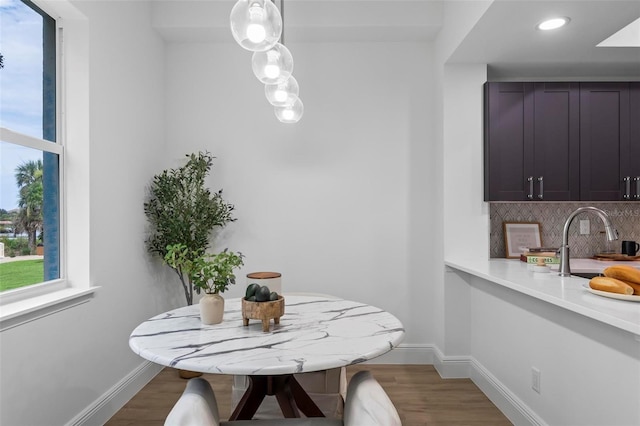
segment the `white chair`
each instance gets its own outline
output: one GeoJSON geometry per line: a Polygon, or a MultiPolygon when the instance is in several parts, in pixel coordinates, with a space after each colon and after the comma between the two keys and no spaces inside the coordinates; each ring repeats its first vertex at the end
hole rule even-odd
{"type": "Polygon", "coordinates": [[[393,426],[401,426],[401,421],[394,405],[382,387],[369,371],[360,371],[351,378],[348,385],[344,411],[344,426],[372,426],[376,425],[393,426]]]}
{"type": "Polygon", "coordinates": [[[219,415],[215,395],[211,386],[208,381],[200,377],[189,379],[183,393],[165,420],[165,425],[178,426],[201,426],[208,425],[217,426],[219,423],[219,415]]]}
{"type": "Polygon", "coordinates": [[[393,404],[384,390],[369,371],[360,371],[354,375],[348,385],[343,420],[327,418],[273,419],[261,420],[245,420],[230,422],[220,422],[214,393],[209,383],[204,378],[194,378],[189,381],[184,392],[172,409],[165,422],[165,426],[286,426],[401,426],[400,418],[393,404]]]}

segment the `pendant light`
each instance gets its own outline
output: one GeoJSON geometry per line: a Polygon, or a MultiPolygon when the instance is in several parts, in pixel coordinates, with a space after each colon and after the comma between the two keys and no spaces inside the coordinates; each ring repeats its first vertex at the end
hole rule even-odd
{"type": "Polygon", "coordinates": [[[282,30],[282,18],[278,9],[272,1],[268,0],[238,0],[231,11],[230,18],[231,29],[234,39],[244,48],[251,51],[256,52],[269,50],[277,43],[281,36],[282,30]]]}
{"type": "Polygon", "coordinates": [[[268,101],[274,106],[284,106],[293,104],[299,93],[299,87],[296,79],[291,75],[287,80],[281,83],[271,84],[265,84],[265,95],[268,101]]]}
{"type": "Polygon", "coordinates": [[[289,50],[282,43],[277,43],[273,48],[263,52],[254,52],[252,59],[252,67],[255,75],[263,84],[276,84],[284,82],[291,76],[293,69],[293,58],[289,50]]]}
{"type": "Polygon", "coordinates": [[[286,123],[294,123],[298,122],[301,118],[304,111],[304,107],[302,102],[299,97],[295,96],[292,104],[287,105],[283,106],[275,106],[274,109],[275,114],[279,121],[286,123]]]}
{"type": "Polygon", "coordinates": [[[299,87],[296,79],[292,77],[293,67],[293,58],[290,51],[284,45],[284,0],[280,0],[280,11],[274,4],[275,0],[238,0],[231,12],[231,28],[234,39],[244,48],[254,52],[252,59],[252,69],[255,75],[265,86],[265,95],[274,108],[275,115],[282,123],[297,123],[303,115],[304,107],[299,95],[299,87]]]}
{"type": "MultiPolygon", "coordinates": [[[[276,83],[276,88],[265,86],[265,93],[269,102],[274,105],[274,112],[279,121],[286,123],[297,123],[301,118],[304,111],[304,107],[299,95],[299,87],[296,79],[291,74],[288,79],[283,82],[276,83]],[[275,103],[269,97],[272,92],[275,103]]],[[[284,0],[280,0],[280,11],[283,24],[280,42],[284,47],[284,0]]]]}

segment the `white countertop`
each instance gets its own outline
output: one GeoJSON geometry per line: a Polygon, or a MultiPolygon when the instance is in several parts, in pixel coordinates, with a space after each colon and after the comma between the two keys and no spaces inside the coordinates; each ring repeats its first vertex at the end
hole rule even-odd
{"type": "MultiPolygon", "coordinates": [[[[578,277],[559,277],[556,272],[544,273],[535,273],[529,270],[526,263],[516,259],[467,260],[461,259],[448,259],[444,262],[449,267],[460,270],[519,292],[629,332],[635,334],[636,338],[640,338],[640,302],[612,299],[593,294],[583,287],[589,280],[578,277]]],[[[589,259],[571,259],[571,269],[573,273],[580,272],[597,273],[614,264],[623,264],[640,268],[640,262],[623,262],[601,261],[589,259]]]]}

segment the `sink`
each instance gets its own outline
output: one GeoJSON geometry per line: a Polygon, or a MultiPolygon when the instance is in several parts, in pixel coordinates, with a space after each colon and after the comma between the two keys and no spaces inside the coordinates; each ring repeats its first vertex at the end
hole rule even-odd
{"type": "Polygon", "coordinates": [[[572,272],[571,275],[583,278],[590,279],[598,276],[602,276],[602,274],[598,273],[576,273],[572,272]]]}

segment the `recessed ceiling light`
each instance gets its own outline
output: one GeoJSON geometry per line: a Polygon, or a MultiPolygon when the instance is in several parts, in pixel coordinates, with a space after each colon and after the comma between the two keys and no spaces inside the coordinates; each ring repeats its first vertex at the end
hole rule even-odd
{"type": "Polygon", "coordinates": [[[555,17],[541,22],[537,25],[537,29],[542,30],[551,30],[559,28],[569,23],[571,18],[565,17],[555,17]]]}

